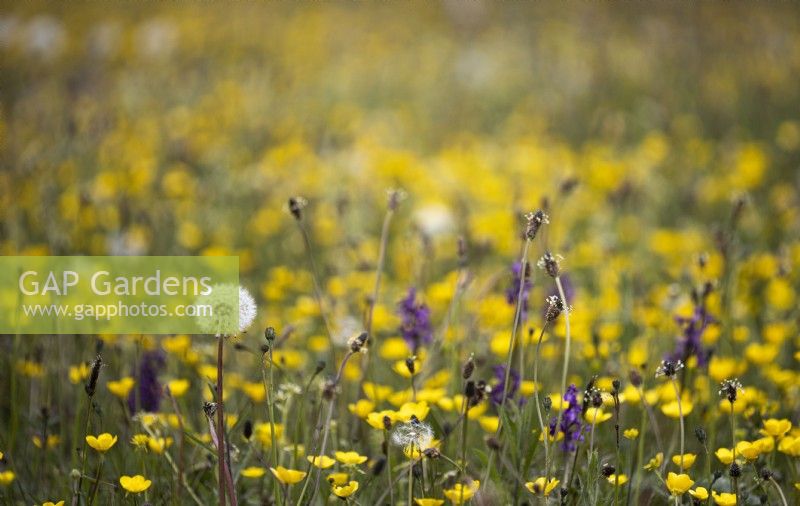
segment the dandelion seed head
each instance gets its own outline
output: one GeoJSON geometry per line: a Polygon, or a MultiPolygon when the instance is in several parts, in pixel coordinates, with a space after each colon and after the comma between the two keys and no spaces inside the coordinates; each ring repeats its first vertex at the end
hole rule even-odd
{"type": "Polygon", "coordinates": [[[413,418],[410,422],[398,424],[392,433],[391,440],[393,444],[404,448],[412,446],[416,448],[427,448],[431,443],[433,439],[433,431],[430,425],[413,418]]]}
{"type": "Polygon", "coordinates": [[[198,327],[205,332],[217,336],[231,336],[236,330],[240,333],[246,331],[254,322],[257,312],[257,307],[254,299],[246,288],[230,284],[219,284],[212,286],[210,294],[200,296],[196,301],[197,306],[206,306],[211,308],[210,314],[204,314],[197,317],[198,327]]]}

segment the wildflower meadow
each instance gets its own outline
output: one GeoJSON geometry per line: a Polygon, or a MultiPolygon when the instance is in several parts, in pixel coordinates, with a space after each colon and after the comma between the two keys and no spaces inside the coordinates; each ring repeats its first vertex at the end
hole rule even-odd
{"type": "MultiPolygon", "coordinates": [[[[0,337],[0,503],[8,505],[417,505],[799,505],[800,490],[800,6],[789,2],[586,2],[463,0],[239,2],[1,2],[0,11],[0,253],[5,257],[225,257],[238,261],[238,284],[215,287],[214,318],[198,319],[203,331],[188,332],[17,332],[4,328],[0,337]]],[[[78,278],[62,277],[0,287],[3,309],[31,286],[66,291],[78,278]]],[[[99,324],[102,315],[87,312],[76,325],[99,324]]],[[[56,329],[71,317],[55,316],[56,329]]]]}

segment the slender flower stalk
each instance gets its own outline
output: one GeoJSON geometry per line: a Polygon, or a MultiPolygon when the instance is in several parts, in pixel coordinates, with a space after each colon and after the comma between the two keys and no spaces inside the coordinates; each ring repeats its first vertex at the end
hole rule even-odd
{"type": "MultiPolygon", "coordinates": [[[[540,333],[537,343],[534,360],[533,380],[534,384],[534,401],[541,432],[544,444],[545,460],[545,469],[549,470],[549,435],[546,427],[544,421],[541,408],[541,403],[539,394],[538,377],[541,345],[544,333],[550,321],[546,320],[540,333]]],[[[545,483],[549,483],[548,479],[545,483]]]]}
{"type": "Polygon", "coordinates": [[[781,498],[782,502],[784,506],[788,506],[788,502],[786,497],[784,493],[781,488],[775,480],[774,477],[770,476],[768,480],[774,487],[777,491],[781,498]]]}
{"type": "MultiPolygon", "coordinates": [[[[570,312],[564,289],[560,277],[556,275],[555,280],[564,309],[565,333],[565,337],[564,358],[562,372],[560,396],[563,397],[567,387],[567,380],[570,355],[571,339],[570,316],[570,312]]],[[[560,426],[564,410],[562,408],[559,412],[556,427],[560,426]]]]}
{"type": "Polygon", "coordinates": [[[327,315],[321,288],[320,287],[318,271],[314,257],[312,244],[303,220],[303,210],[308,202],[302,197],[293,197],[289,199],[288,208],[295,220],[302,236],[306,253],[310,264],[314,294],[326,332],[328,341],[331,364],[336,364],[336,354],[332,331],[327,315]]]}
{"type": "MultiPolygon", "coordinates": [[[[322,437],[322,441],[319,452],[314,452],[321,456],[325,454],[335,404],[336,390],[341,380],[346,365],[348,361],[354,354],[362,351],[367,339],[367,334],[363,333],[349,341],[349,348],[342,361],[338,370],[336,377],[325,385],[323,389],[323,397],[328,399],[328,409],[324,425],[324,431],[322,437]]],[[[321,468],[316,473],[315,483],[308,503],[312,503],[319,485],[319,481],[321,474],[321,468]]],[[[302,504],[302,499],[310,480],[310,475],[307,475],[300,499],[297,504],[302,504]]]]}
{"type": "Polygon", "coordinates": [[[736,460],[737,443],[736,438],[736,419],[734,405],[738,398],[738,393],[744,391],[741,383],[736,379],[725,379],[720,386],[719,395],[728,400],[730,407],[731,433],[732,443],[732,451],[731,476],[733,479],[733,487],[737,505],[739,502],[739,497],[738,476],[739,472],[736,460]]]}
{"type": "Polygon", "coordinates": [[[680,425],[680,467],[682,471],[684,468],[685,439],[685,432],[684,419],[682,407],[681,393],[675,375],[670,378],[676,396],[680,425]]]}
{"type": "Polygon", "coordinates": [[[224,336],[217,336],[218,343],[217,356],[217,382],[216,386],[217,400],[217,406],[216,410],[217,418],[217,424],[216,428],[217,436],[218,480],[218,486],[219,506],[226,506],[225,489],[225,453],[224,430],[223,385],[223,364],[224,336]]]}

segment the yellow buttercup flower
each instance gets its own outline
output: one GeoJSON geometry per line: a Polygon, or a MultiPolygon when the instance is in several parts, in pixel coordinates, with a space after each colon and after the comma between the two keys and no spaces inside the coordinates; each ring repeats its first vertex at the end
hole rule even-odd
{"type": "Polygon", "coordinates": [[[674,455],[672,458],[672,462],[683,470],[689,469],[694,463],[696,459],[696,455],[691,453],[686,453],[688,454],[683,454],[682,464],[681,461],[681,455],[674,455]]]}
{"type": "Polygon", "coordinates": [[[319,456],[307,456],[307,460],[315,466],[321,469],[326,469],[332,467],[336,462],[336,460],[330,457],[323,455],[319,456]]]}
{"type": "Polygon", "coordinates": [[[327,479],[328,482],[334,485],[344,485],[348,483],[349,475],[346,473],[329,473],[327,479]]]}
{"type": "MultiPolygon", "coordinates": [[[[46,444],[47,448],[53,448],[57,446],[60,442],[60,436],[53,434],[47,436],[47,440],[46,444]]],[[[39,435],[34,435],[32,438],[33,445],[40,449],[45,446],[42,439],[39,435]]]]}
{"type": "Polygon", "coordinates": [[[662,405],[661,408],[662,413],[666,416],[674,419],[678,419],[682,413],[683,417],[685,417],[693,411],[693,402],[683,399],[680,405],[680,411],[677,400],[670,401],[662,405]]]}
{"type": "Polygon", "coordinates": [[[87,379],[90,373],[90,368],[86,362],[74,366],[70,366],[69,371],[69,379],[72,384],[77,384],[87,379]]]}
{"type": "Polygon", "coordinates": [[[390,386],[381,385],[370,382],[364,382],[363,386],[364,394],[370,400],[376,403],[384,401],[392,394],[393,390],[390,386]]]}
{"type": "Polygon", "coordinates": [[[64,506],[65,501],[63,500],[57,502],[49,501],[45,501],[43,504],[42,502],[42,506],[64,506]]]}
{"type": "Polygon", "coordinates": [[[134,476],[121,476],[119,479],[120,484],[126,492],[137,494],[146,491],[151,485],[151,480],[147,480],[141,475],[136,475],[134,476]]]}
{"type": "Polygon", "coordinates": [[[483,416],[478,419],[478,421],[481,427],[485,432],[490,433],[496,433],[499,425],[499,417],[493,416],[483,416]]]}
{"type": "Polygon", "coordinates": [[[419,420],[422,421],[428,416],[430,409],[427,402],[422,401],[418,402],[405,402],[396,413],[396,420],[408,423],[414,416],[419,420]]]}
{"type": "Polygon", "coordinates": [[[354,415],[360,418],[365,419],[375,408],[375,404],[371,401],[367,399],[359,399],[356,403],[352,403],[348,404],[348,410],[354,415]]]}
{"type": "Polygon", "coordinates": [[[166,449],[170,447],[173,443],[173,438],[169,437],[163,438],[164,437],[154,438],[150,437],[147,442],[148,448],[152,451],[157,454],[163,454],[166,449]]]}
{"type": "Polygon", "coordinates": [[[117,397],[121,399],[126,399],[131,391],[135,384],[135,380],[130,377],[125,377],[115,381],[109,381],[106,386],[111,393],[117,397]]]}
{"type": "Polygon", "coordinates": [[[387,416],[391,425],[392,424],[399,419],[397,419],[397,412],[390,410],[384,410],[382,411],[369,413],[366,419],[367,423],[374,428],[380,430],[384,430],[385,428],[384,420],[387,416]]]}
{"type": "Polygon", "coordinates": [[[627,483],[628,479],[627,475],[621,474],[619,475],[613,474],[607,477],[608,482],[612,484],[612,485],[621,486],[627,483]]]}
{"type": "Polygon", "coordinates": [[[590,424],[599,424],[610,419],[613,415],[610,413],[605,413],[601,408],[593,407],[589,407],[584,416],[585,421],[590,424]]]}
{"type": "Polygon", "coordinates": [[[716,505],[721,506],[735,506],[737,503],[736,499],[736,495],[732,493],[722,493],[718,494],[714,491],[712,491],[712,496],[716,505]]]}
{"type": "Polygon", "coordinates": [[[778,445],[778,451],[794,457],[800,456],[800,436],[796,437],[786,436],[781,439],[778,445]]]}
{"type": "Polygon", "coordinates": [[[673,472],[669,472],[666,481],[666,486],[672,495],[681,495],[687,491],[695,482],[686,474],[677,474],[673,472]]]}
{"type": "Polygon", "coordinates": [[[792,428],[792,424],[790,420],[786,419],[768,419],[763,422],[764,428],[760,430],[761,435],[770,436],[777,438],[781,438],[787,434],[792,428]]]}
{"type": "Polygon", "coordinates": [[[439,506],[443,505],[445,501],[440,499],[430,498],[419,498],[414,500],[417,506],[439,506]]]}
{"type": "Polygon", "coordinates": [[[560,481],[552,477],[549,482],[546,482],[546,477],[538,477],[537,479],[531,482],[527,482],[525,485],[530,492],[534,494],[538,494],[542,493],[547,497],[558,485],[560,481]]]}
{"type": "Polygon", "coordinates": [[[742,456],[749,461],[756,460],[760,454],[760,449],[758,445],[747,441],[739,441],[736,446],[736,454],[742,456]]]}
{"type": "Polygon", "coordinates": [[[480,483],[478,480],[474,480],[467,485],[460,483],[456,483],[452,488],[444,490],[444,495],[455,505],[460,505],[471,499],[480,487],[480,483]]]}
{"type": "Polygon", "coordinates": [[[651,459],[649,461],[642,469],[649,470],[657,470],[662,465],[663,461],[663,453],[659,452],[651,459]]]}
{"type": "Polygon", "coordinates": [[[260,478],[267,472],[263,467],[251,466],[242,470],[241,473],[242,476],[248,478],[260,478]]]}
{"type": "Polygon", "coordinates": [[[720,448],[715,451],[715,455],[720,462],[725,465],[730,465],[733,461],[733,450],[726,448],[720,448]]]}
{"type": "Polygon", "coordinates": [[[395,362],[392,369],[401,376],[405,378],[410,378],[416,375],[421,371],[422,367],[422,363],[417,357],[412,360],[400,360],[395,362]],[[411,365],[411,369],[409,369],[409,364],[411,365]]]}
{"type": "Polygon", "coordinates": [[[696,489],[688,491],[690,495],[694,498],[698,500],[703,501],[708,499],[709,494],[706,488],[702,487],[697,487],[696,489]]]}
{"type": "Polygon", "coordinates": [[[15,477],[15,473],[11,470],[7,470],[0,473],[0,486],[8,486],[14,481],[15,477]]]}
{"type": "Polygon", "coordinates": [[[350,481],[347,485],[342,485],[332,484],[332,491],[335,496],[342,498],[346,498],[350,496],[357,491],[359,487],[359,483],[356,481],[350,481]]]}
{"type": "Polygon", "coordinates": [[[363,456],[354,451],[343,452],[341,451],[335,451],[335,458],[340,462],[345,465],[358,465],[363,463],[368,460],[368,456],[363,456]]]}
{"type": "Polygon", "coordinates": [[[85,439],[87,444],[95,450],[99,452],[105,452],[109,450],[117,441],[117,436],[113,436],[108,433],[104,433],[97,436],[88,435],[85,439]]]}
{"type": "Polygon", "coordinates": [[[188,390],[190,386],[190,382],[186,379],[175,379],[168,382],[167,386],[171,395],[176,398],[183,396],[188,390]]]}
{"type": "Polygon", "coordinates": [[[639,430],[635,428],[630,428],[632,429],[627,429],[623,431],[623,435],[626,439],[633,440],[637,439],[639,435],[639,430]]]}
{"type": "Polygon", "coordinates": [[[289,469],[280,466],[276,468],[269,468],[272,473],[281,483],[290,485],[295,484],[299,482],[304,479],[307,473],[302,471],[289,469]]]}

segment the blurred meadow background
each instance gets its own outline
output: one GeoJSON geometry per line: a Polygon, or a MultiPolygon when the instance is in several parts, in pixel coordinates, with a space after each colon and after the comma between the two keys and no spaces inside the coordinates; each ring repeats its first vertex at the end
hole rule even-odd
{"type": "MultiPolygon", "coordinates": [[[[1,2],[0,7],[0,252],[4,255],[237,255],[243,284],[255,297],[259,312],[250,331],[226,342],[224,398],[232,494],[239,504],[411,504],[637,504],[796,504],[800,500],[797,291],[800,256],[800,9],[793,3],[701,2],[445,2],[1,2]],[[578,389],[577,427],[561,427],[563,413],[574,409],[560,381],[566,342],[570,342],[568,382],[578,389]],[[559,254],[562,292],[535,262],[547,251],[559,254]],[[525,241],[526,213],[541,209],[550,217],[534,240],[525,241]],[[406,428],[432,430],[433,438],[392,446],[392,435],[406,428]],[[354,336],[369,329],[369,352],[341,364],[354,336]],[[719,382],[737,377],[745,389],[734,401],[718,396],[719,382]],[[544,316],[550,295],[573,307],[549,324],[544,316]],[[676,377],[654,378],[662,359],[686,364],[676,377]],[[554,428],[546,443],[536,407],[554,428]],[[276,328],[276,340],[264,340],[267,326],[276,328]]],[[[3,336],[0,375],[0,496],[6,504],[212,504],[219,501],[216,450],[202,402],[214,400],[217,347],[212,336],[3,336]],[[104,364],[93,396],[84,388],[99,353],[104,364]],[[108,448],[85,437],[103,433],[119,438],[108,448]]]]}

